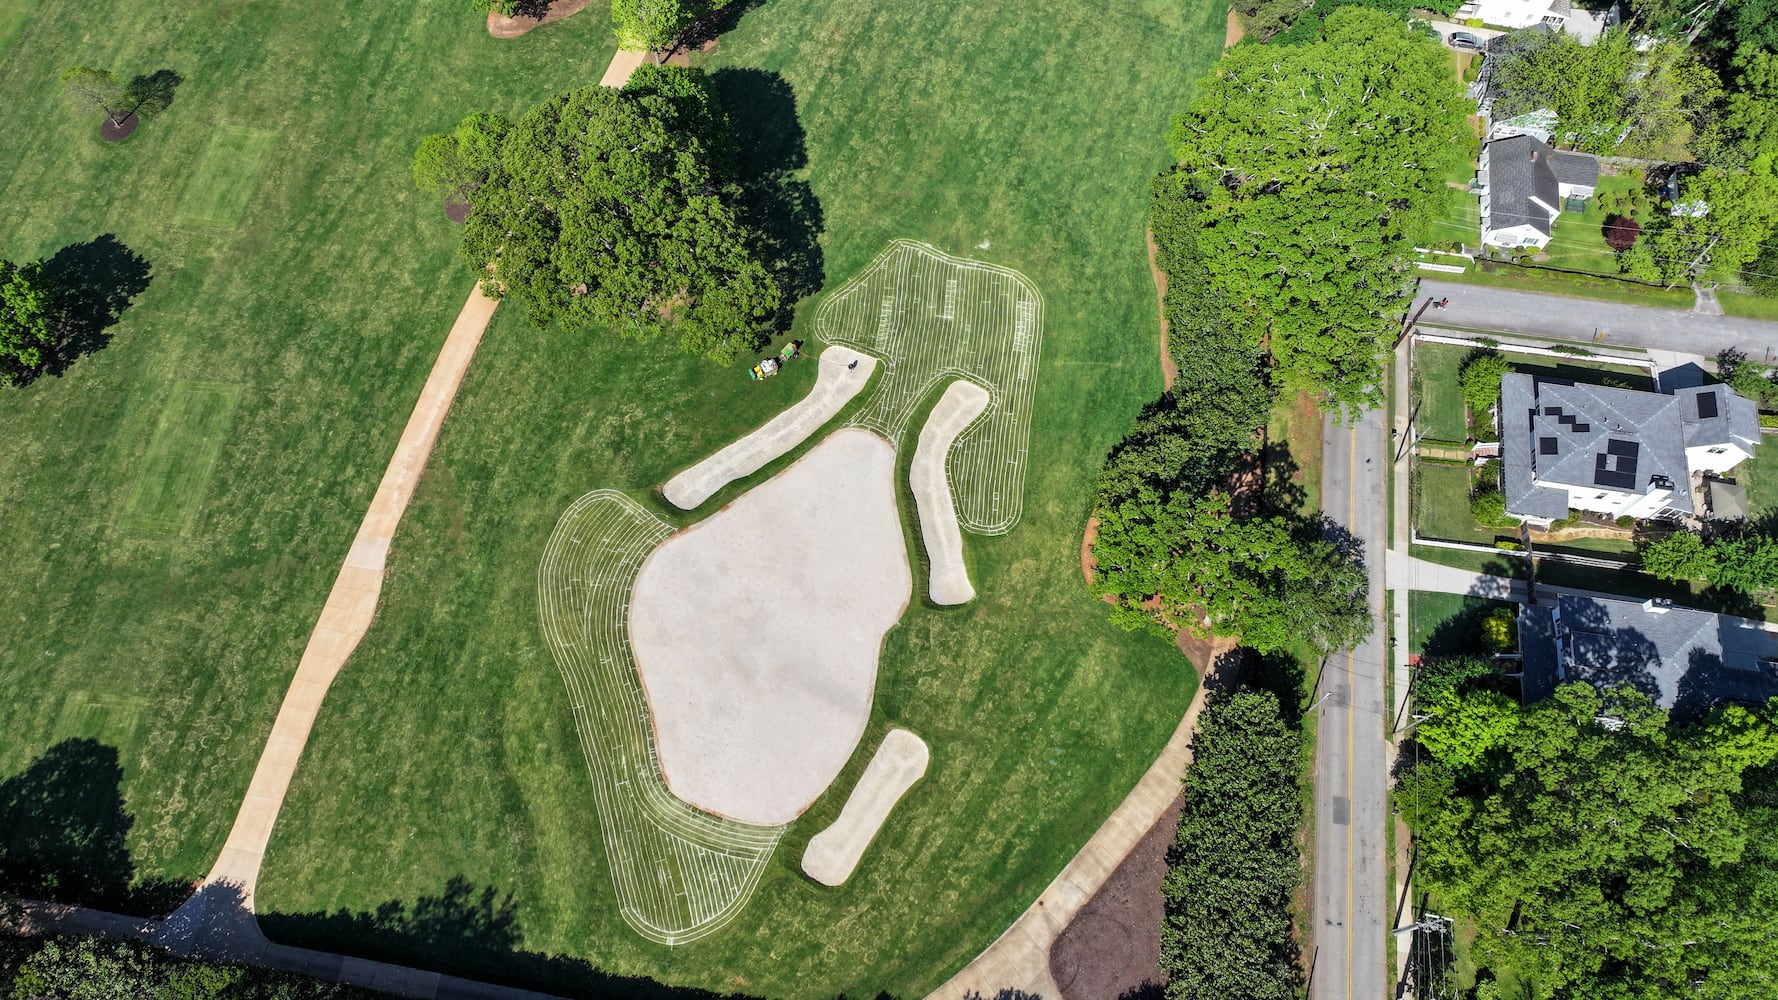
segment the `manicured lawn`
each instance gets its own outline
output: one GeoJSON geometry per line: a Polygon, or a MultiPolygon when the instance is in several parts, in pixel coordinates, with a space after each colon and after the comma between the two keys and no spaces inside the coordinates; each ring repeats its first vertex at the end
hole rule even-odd
{"type": "Polygon", "coordinates": [[[1544,252],[1549,255],[1547,266],[1616,276],[1619,272],[1615,253],[1605,241],[1603,227],[1608,214],[1602,204],[1641,188],[1642,180],[1636,177],[1603,174],[1599,179],[1596,195],[1587,200],[1584,212],[1563,211],[1553,227],[1551,240],[1544,252]]]}
{"type": "Polygon", "coordinates": [[[21,28],[29,18],[39,0],[0,0],[0,50],[4,50],[13,40],[21,28]]]}
{"type": "Polygon", "coordinates": [[[220,125],[216,130],[186,184],[177,217],[180,223],[230,229],[237,225],[248,206],[267,161],[277,146],[278,135],[274,130],[238,125],[220,125]]]}
{"type": "Polygon", "coordinates": [[[1778,321],[1778,298],[1729,292],[1717,292],[1718,301],[1727,315],[1743,318],[1778,321]]]}
{"type": "Polygon", "coordinates": [[[1497,262],[1479,262],[1463,274],[1438,274],[1439,279],[1517,290],[1681,310],[1690,309],[1695,299],[1689,288],[1668,289],[1599,275],[1573,273],[1535,266],[1521,266],[1497,262]]]}
{"type": "Polygon", "coordinates": [[[1469,467],[1416,460],[1414,470],[1417,493],[1415,500],[1415,526],[1421,536],[1439,540],[1491,545],[1499,538],[1513,538],[1513,531],[1497,532],[1477,524],[1470,510],[1471,471],[1469,467]]]}
{"type": "Polygon", "coordinates": [[[1436,656],[1472,653],[1480,648],[1475,634],[1481,620],[1497,609],[1516,607],[1512,602],[1465,595],[1412,591],[1409,595],[1410,653],[1436,656]]]}
{"type": "MultiPolygon", "coordinates": [[[[618,916],[567,698],[538,632],[535,580],[541,549],[562,509],[588,489],[617,486],[638,497],[795,394],[789,377],[764,386],[661,350],[614,343],[597,332],[537,335],[515,311],[498,313],[395,544],[380,619],[332,691],[273,838],[258,896],[278,935],[569,989],[633,995],[609,975],[647,975],[718,991],[793,997],[922,995],[996,937],[1076,851],[1152,760],[1193,691],[1188,668],[1167,642],[1112,627],[1080,581],[1077,550],[1097,465],[1143,403],[1160,393],[1153,297],[1142,238],[1149,177],[1166,163],[1165,123],[1221,48],[1224,8],[1207,4],[949,2],[915,5],[774,0],[747,12],[714,57],[721,84],[743,90],[754,72],[782,74],[794,92],[808,156],[806,176],[822,207],[827,288],[858,272],[895,236],[1020,269],[1044,293],[1046,318],[1023,518],[1010,535],[967,539],[977,601],[953,610],[914,604],[886,641],[871,725],[846,773],[789,832],[745,912],[717,935],[673,950],[645,943],[618,916]],[[797,862],[810,836],[833,819],[876,741],[891,724],[913,729],[932,746],[932,762],[845,887],[827,890],[801,875],[797,862]],[[430,901],[426,916],[405,922],[379,906],[430,901]],[[556,963],[511,957],[510,948],[572,957],[556,963]],[[1107,36],[1135,47],[1107,60],[1107,36]],[[446,893],[453,878],[467,879],[467,895],[446,893]],[[473,943],[448,928],[476,927],[473,943]]],[[[488,102],[461,93],[446,121],[488,102]]],[[[450,233],[432,234],[447,255],[450,233]]]]}
{"type": "MultiPolygon", "coordinates": [[[[440,209],[414,193],[408,163],[416,140],[478,106],[517,111],[545,92],[597,77],[610,56],[609,28],[591,14],[512,44],[491,39],[476,18],[434,5],[240,4],[181,6],[126,0],[103,4],[43,0],[0,57],[9,123],[0,133],[0,256],[32,260],[110,233],[152,266],[150,285],[123,314],[109,346],[24,389],[0,391],[0,498],[8,530],[0,531],[0,597],[11,610],[0,652],[0,777],[13,775],[59,740],[88,737],[117,749],[135,874],[177,880],[200,878],[215,860],[315,618],[439,347],[470,286],[440,209]],[[169,109],[119,145],[100,141],[98,117],[70,112],[55,77],[77,63],[111,67],[124,79],[170,67],[184,78],[169,109]],[[232,229],[185,225],[179,217],[185,195],[224,125],[242,125],[276,137],[232,229]]],[[[721,420],[757,420],[792,393],[775,386],[735,400],[721,420]]],[[[93,775],[68,775],[79,794],[103,794],[93,775]]],[[[511,336],[535,345],[546,339],[515,325],[511,336]]]]}

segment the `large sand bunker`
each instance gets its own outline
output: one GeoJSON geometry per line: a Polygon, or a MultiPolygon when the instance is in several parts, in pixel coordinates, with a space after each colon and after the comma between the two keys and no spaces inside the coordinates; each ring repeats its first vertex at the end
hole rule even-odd
{"type": "Polygon", "coordinates": [[[887,736],[853,789],[835,822],[810,839],[802,860],[802,867],[809,876],[826,885],[837,886],[849,879],[866,849],[874,839],[894,807],[909,788],[925,774],[930,759],[927,745],[916,735],[904,729],[894,729],[887,736]]]}
{"type": "Polygon", "coordinates": [[[895,450],[876,434],[850,428],[831,435],[777,477],[751,490],[727,508],[663,543],[640,567],[628,611],[631,644],[652,714],[660,768],[670,790],[685,801],[731,820],[766,826],[790,822],[821,794],[850,758],[869,716],[882,637],[904,612],[913,586],[894,495],[895,450]]]}

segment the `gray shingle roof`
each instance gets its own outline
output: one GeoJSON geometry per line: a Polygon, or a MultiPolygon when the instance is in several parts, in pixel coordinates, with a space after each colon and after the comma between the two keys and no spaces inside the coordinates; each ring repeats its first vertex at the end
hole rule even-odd
{"type": "Polygon", "coordinates": [[[1522,135],[1493,141],[1487,146],[1491,226],[1495,228],[1507,228],[1528,223],[1546,236],[1552,233],[1552,222],[1549,211],[1533,202],[1534,197],[1550,209],[1557,209],[1559,201],[1559,185],[1550,161],[1551,147],[1531,136],[1522,135]]]}
{"type": "Polygon", "coordinates": [[[1695,610],[1630,601],[1561,595],[1555,607],[1525,608],[1520,615],[1520,643],[1525,673],[1522,688],[1527,703],[1547,695],[1557,683],[1580,680],[1604,689],[1626,683],[1646,694],[1663,707],[1689,717],[1722,700],[1757,704],[1778,693],[1778,670],[1764,662],[1778,657],[1778,636],[1744,620],[1695,610]]]}
{"type": "Polygon", "coordinates": [[[1501,422],[1508,511],[1521,516],[1559,517],[1567,514],[1567,491],[1548,488],[1554,486],[1640,494],[1659,487],[1674,490],[1668,506],[1689,512],[1691,505],[1680,396],[1574,383],[1515,373],[1503,378],[1501,422]],[[1562,512],[1551,515],[1555,501],[1538,493],[1554,493],[1562,497],[1562,512]]]}
{"type": "Polygon", "coordinates": [[[1581,186],[1596,187],[1599,175],[1598,161],[1591,155],[1567,152],[1553,152],[1547,157],[1552,170],[1559,183],[1581,186]]]}
{"type": "Polygon", "coordinates": [[[1757,404],[1722,385],[1678,389],[1674,395],[1680,402],[1678,411],[1683,423],[1683,438],[1686,447],[1705,447],[1723,445],[1736,445],[1749,454],[1754,452],[1760,440],[1757,404]]]}

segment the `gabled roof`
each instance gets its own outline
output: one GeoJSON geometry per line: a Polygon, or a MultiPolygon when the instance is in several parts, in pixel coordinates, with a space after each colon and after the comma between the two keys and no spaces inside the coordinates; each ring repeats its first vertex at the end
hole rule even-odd
{"type": "Polygon", "coordinates": [[[1596,187],[1599,175],[1599,165],[1597,159],[1588,154],[1567,152],[1552,152],[1547,158],[1558,183],[1576,186],[1596,187]]]}
{"type": "Polygon", "coordinates": [[[1487,146],[1490,202],[1490,226],[1496,229],[1530,225],[1548,237],[1552,231],[1552,213],[1559,205],[1559,185],[1550,161],[1553,149],[1529,134],[1491,141],[1487,146]],[[1533,202],[1535,197],[1543,206],[1533,202]]]}
{"type": "Polygon", "coordinates": [[[1767,632],[1756,622],[1649,602],[1563,595],[1554,607],[1526,607],[1520,614],[1520,643],[1524,674],[1522,688],[1527,703],[1547,695],[1558,682],[1585,681],[1603,689],[1626,683],[1653,698],[1661,707],[1691,716],[1722,700],[1758,703],[1778,693],[1778,671],[1767,663],[1778,655],[1778,634],[1767,632]]]}
{"type": "Polygon", "coordinates": [[[1514,373],[1503,378],[1501,419],[1508,511],[1523,516],[1566,516],[1567,491],[1551,489],[1563,499],[1560,514],[1541,514],[1542,507],[1554,508],[1554,498],[1535,495],[1535,488],[1564,487],[1639,494],[1658,487],[1673,490],[1670,507],[1690,512],[1689,468],[1685,453],[1679,396],[1567,382],[1514,373]]]}
{"type": "Polygon", "coordinates": [[[1752,455],[1761,439],[1756,403],[1721,385],[1677,389],[1675,396],[1680,402],[1678,411],[1683,424],[1684,443],[1686,447],[1707,447],[1733,445],[1752,455]]]}

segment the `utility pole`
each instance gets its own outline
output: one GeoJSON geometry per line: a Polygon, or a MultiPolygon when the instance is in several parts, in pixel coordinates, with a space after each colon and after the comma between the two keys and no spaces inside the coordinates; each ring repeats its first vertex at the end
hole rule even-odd
{"type": "MultiPolygon", "coordinates": [[[[1695,282],[1697,275],[1697,268],[1706,258],[1709,252],[1720,239],[1719,237],[1712,237],[1710,241],[1687,266],[1686,271],[1687,275],[1695,282]]],[[[1675,282],[1669,282],[1666,287],[1670,289],[1674,286],[1675,282]]]]}

